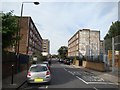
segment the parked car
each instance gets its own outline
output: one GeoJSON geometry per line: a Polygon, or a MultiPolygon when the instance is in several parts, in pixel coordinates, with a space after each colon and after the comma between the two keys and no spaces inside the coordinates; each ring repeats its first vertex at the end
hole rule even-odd
{"type": "Polygon", "coordinates": [[[71,61],[69,59],[65,59],[64,62],[64,64],[70,65],[71,61]]]}
{"type": "Polygon", "coordinates": [[[59,62],[62,63],[63,63],[63,59],[59,59],[59,62]]]}
{"type": "Polygon", "coordinates": [[[63,63],[66,64],[66,60],[67,59],[63,60],[63,63]]]}
{"type": "Polygon", "coordinates": [[[46,64],[49,69],[50,71],[51,69],[50,65],[48,61],[44,61],[43,64],[46,64]]]}
{"type": "Polygon", "coordinates": [[[50,83],[51,79],[51,75],[50,71],[47,66],[46,64],[37,64],[35,65],[31,65],[28,71],[27,78],[27,83],[50,83]]]}

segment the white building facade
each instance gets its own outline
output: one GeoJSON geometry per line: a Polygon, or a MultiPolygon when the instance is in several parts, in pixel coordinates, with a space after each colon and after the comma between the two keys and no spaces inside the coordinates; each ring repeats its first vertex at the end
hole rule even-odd
{"type": "Polygon", "coordinates": [[[42,48],[42,55],[44,56],[48,56],[50,53],[50,41],[47,39],[43,39],[42,48]]]}
{"type": "Polygon", "coordinates": [[[68,56],[70,57],[83,55],[81,56],[94,56],[94,57],[99,55],[100,53],[100,31],[87,29],[83,29],[81,30],[80,30],[69,39],[68,44],[68,56]]]}

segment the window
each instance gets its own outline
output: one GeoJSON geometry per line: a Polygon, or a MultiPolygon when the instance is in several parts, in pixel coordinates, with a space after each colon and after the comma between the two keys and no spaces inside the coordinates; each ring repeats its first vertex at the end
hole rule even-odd
{"type": "Polygon", "coordinates": [[[31,29],[30,31],[30,35],[32,38],[33,33],[31,29]]]}
{"type": "Polygon", "coordinates": [[[47,71],[47,67],[43,66],[33,66],[35,67],[31,67],[30,70],[32,72],[38,72],[47,71]]]}
{"type": "Polygon", "coordinates": [[[32,39],[30,37],[29,42],[29,44],[32,44],[32,39]]]}
{"type": "Polygon", "coordinates": [[[30,26],[33,31],[33,23],[31,23],[30,26]]]}
{"type": "Polygon", "coordinates": [[[33,50],[31,49],[33,48],[29,47],[29,51],[33,50]]]}
{"type": "Polygon", "coordinates": [[[78,34],[76,35],[77,37],[78,39],[78,34]]]}
{"type": "Polygon", "coordinates": [[[78,38],[76,41],[76,44],[78,44],[78,38]]]}

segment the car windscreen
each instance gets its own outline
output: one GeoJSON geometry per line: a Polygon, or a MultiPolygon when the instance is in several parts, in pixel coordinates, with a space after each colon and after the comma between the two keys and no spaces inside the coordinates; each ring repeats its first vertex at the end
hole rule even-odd
{"type": "Polygon", "coordinates": [[[30,68],[30,72],[40,72],[47,71],[47,67],[45,66],[35,66],[30,68]]]}
{"type": "Polygon", "coordinates": [[[45,64],[48,66],[50,65],[47,63],[42,63],[45,64]]]}

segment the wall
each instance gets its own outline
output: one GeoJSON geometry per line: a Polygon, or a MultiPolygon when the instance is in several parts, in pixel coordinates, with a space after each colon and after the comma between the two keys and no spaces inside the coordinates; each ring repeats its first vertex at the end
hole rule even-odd
{"type": "Polygon", "coordinates": [[[9,52],[2,52],[2,78],[7,78],[5,77],[11,76],[12,69],[12,65],[14,65],[14,74],[21,72],[27,69],[28,66],[27,62],[28,64],[28,56],[26,55],[20,54],[19,64],[18,65],[17,59],[15,53],[9,52]]]}
{"type": "Polygon", "coordinates": [[[21,39],[19,43],[20,47],[19,45],[19,52],[23,54],[26,54],[27,50],[27,46],[28,42],[27,37],[28,39],[28,30],[29,32],[28,21],[29,20],[26,16],[26,18],[22,18],[21,22],[22,22],[20,31],[21,39]]]}
{"type": "Polygon", "coordinates": [[[77,60],[73,60],[73,65],[80,66],[82,66],[82,61],[77,60]]]}
{"type": "Polygon", "coordinates": [[[115,55],[115,67],[116,67],[120,68],[120,53],[119,55],[115,55]]]}
{"type": "Polygon", "coordinates": [[[78,66],[79,66],[79,61],[77,60],[75,60],[75,65],[78,66]]]}
{"type": "Polygon", "coordinates": [[[95,56],[99,55],[100,41],[100,32],[98,31],[87,29],[82,29],[84,30],[80,30],[79,35],[80,33],[79,45],[79,49],[80,53],[84,56],[95,56]]]}
{"type": "Polygon", "coordinates": [[[83,67],[88,68],[99,71],[105,71],[104,64],[105,63],[99,63],[93,62],[83,61],[83,67]]]}

